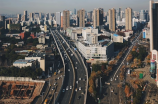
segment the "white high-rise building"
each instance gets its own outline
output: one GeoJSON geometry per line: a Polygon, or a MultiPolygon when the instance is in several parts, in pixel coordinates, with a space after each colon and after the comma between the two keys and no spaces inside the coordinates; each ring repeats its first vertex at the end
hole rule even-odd
{"type": "Polygon", "coordinates": [[[61,12],[56,12],[56,23],[59,25],[61,25],[61,12]]]}

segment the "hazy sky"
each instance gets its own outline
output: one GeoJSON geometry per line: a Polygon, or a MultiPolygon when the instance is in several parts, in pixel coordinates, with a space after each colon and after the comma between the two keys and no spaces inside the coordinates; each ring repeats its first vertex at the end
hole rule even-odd
{"type": "MultiPolygon", "coordinates": [[[[98,7],[104,8],[104,11],[108,11],[108,9],[113,8],[117,9],[120,7],[122,7],[123,11],[126,7],[131,7],[133,10],[138,11],[142,9],[149,9],[149,0],[0,0],[0,14],[4,14],[2,13],[9,14],[13,14],[22,13],[23,15],[23,11],[26,10],[27,10],[29,14],[29,12],[36,12],[53,13],[58,11],[69,10],[74,11],[74,8],[78,9],[76,10],[84,8],[86,11],[90,11],[94,9],[95,8],[100,8],[98,7]]],[[[154,0],[157,1],[158,1],[158,0],[154,0]]]]}

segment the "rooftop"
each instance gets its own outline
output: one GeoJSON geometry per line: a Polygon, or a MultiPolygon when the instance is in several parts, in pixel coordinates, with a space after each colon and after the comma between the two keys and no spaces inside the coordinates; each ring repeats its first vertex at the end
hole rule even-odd
{"type": "Polygon", "coordinates": [[[118,35],[119,34],[114,34],[112,35],[117,37],[118,35]]]}
{"type": "Polygon", "coordinates": [[[31,55],[27,57],[39,57],[44,58],[45,57],[45,53],[34,53],[31,55]]]}
{"type": "Polygon", "coordinates": [[[33,62],[35,60],[30,59],[32,60],[19,59],[20,60],[16,60],[13,64],[25,64],[33,62]]]}

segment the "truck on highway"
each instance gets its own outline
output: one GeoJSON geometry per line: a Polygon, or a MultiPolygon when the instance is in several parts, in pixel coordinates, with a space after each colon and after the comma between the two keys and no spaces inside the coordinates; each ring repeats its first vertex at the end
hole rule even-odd
{"type": "Polygon", "coordinates": [[[48,100],[49,99],[45,99],[44,104],[47,104],[48,100]]]}
{"type": "Polygon", "coordinates": [[[110,85],[110,83],[105,82],[105,84],[110,85]]]}

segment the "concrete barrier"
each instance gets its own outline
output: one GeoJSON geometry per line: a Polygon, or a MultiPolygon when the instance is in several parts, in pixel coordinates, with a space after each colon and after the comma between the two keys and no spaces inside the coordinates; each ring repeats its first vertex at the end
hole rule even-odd
{"type": "MultiPolygon", "coordinates": [[[[88,87],[88,72],[83,60],[79,52],[78,51],[77,49],[76,51],[80,58],[83,65],[84,66],[87,77],[86,84],[85,94],[84,98],[85,96],[84,100],[84,104],[86,104],[87,95],[88,87]]],[[[78,57],[75,52],[74,52],[76,56],[77,57],[78,57]]],[[[73,45],[72,47],[74,48],[73,45]]]]}
{"type": "MultiPolygon", "coordinates": [[[[52,35],[54,39],[58,50],[62,60],[64,68],[64,75],[65,75],[65,64],[64,59],[60,50],[57,43],[53,34],[52,35]]],[[[57,102],[61,93],[63,88],[63,84],[65,80],[65,78],[64,76],[63,80],[61,88],[55,101],[56,102],[57,102]]],[[[52,32],[51,31],[51,33],[52,33],[52,32]]]]}
{"type": "Polygon", "coordinates": [[[9,77],[1,76],[0,79],[2,81],[23,81],[32,82],[41,83],[45,83],[45,81],[37,80],[33,80],[32,78],[28,77],[9,77]]]}
{"type": "MultiPolygon", "coordinates": [[[[73,69],[73,80],[74,78],[73,83],[73,88],[72,89],[73,93],[72,91],[69,103],[70,104],[72,103],[72,99],[74,94],[75,86],[75,81],[76,79],[74,66],[70,58],[65,49],[64,47],[64,49],[69,59],[73,69]]],[[[63,39],[70,49],[71,49],[65,40],[66,39],[63,39]]],[[[59,35],[63,38],[61,35],[61,34],[59,35]]],[[[61,44],[62,44],[62,43],[61,42],[61,44]]]]}
{"type": "Polygon", "coordinates": [[[80,58],[82,62],[87,76],[86,85],[85,93],[84,100],[84,104],[86,104],[87,95],[88,87],[88,72],[83,60],[79,52],[78,51],[77,49],[76,51],[80,58]]]}

